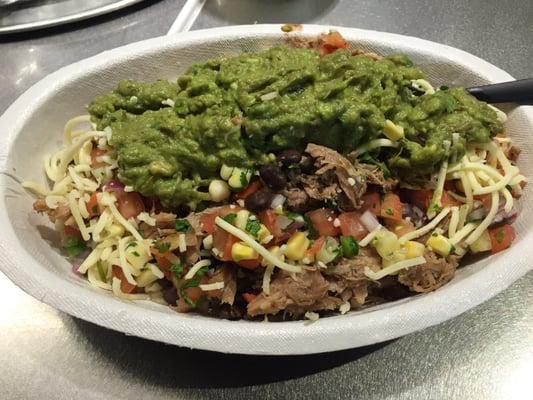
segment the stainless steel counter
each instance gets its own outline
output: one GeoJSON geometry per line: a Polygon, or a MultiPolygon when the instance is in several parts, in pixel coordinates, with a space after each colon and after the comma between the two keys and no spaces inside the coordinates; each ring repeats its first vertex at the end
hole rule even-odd
{"type": "MultiPolygon", "coordinates": [[[[370,347],[320,355],[291,357],[253,357],[221,354],[183,349],[123,335],[68,316],[34,300],[0,275],[0,399],[77,399],[188,398],[231,399],[268,398],[452,399],[531,399],[533,390],[533,272],[529,274],[497,297],[451,321],[391,342],[370,347]]],[[[290,21],[342,25],[408,34],[456,46],[478,55],[503,68],[518,78],[530,77],[533,73],[533,4],[530,0],[440,1],[420,0],[292,1],[208,0],[192,29],[238,23],[290,21]]],[[[0,113],[24,90],[40,78],[61,66],[112,47],[165,33],[185,1],[165,0],[142,5],[109,16],[62,28],[0,38],[0,113]]]]}

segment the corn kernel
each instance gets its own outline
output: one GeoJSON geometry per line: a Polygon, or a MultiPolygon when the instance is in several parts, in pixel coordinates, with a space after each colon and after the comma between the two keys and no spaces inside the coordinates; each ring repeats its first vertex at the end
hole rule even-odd
{"type": "Polygon", "coordinates": [[[233,244],[231,251],[232,259],[237,262],[243,260],[249,260],[256,259],[258,256],[255,250],[242,242],[238,242],[233,244]]]}
{"type": "Polygon", "coordinates": [[[257,237],[259,241],[261,244],[265,244],[269,242],[273,238],[270,231],[267,229],[265,225],[261,224],[260,227],[259,231],[257,233],[257,237]]]}
{"type": "Polygon", "coordinates": [[[404,137],[404,129],[402,126],[398,125],[387,119],[384,126],[383,130],[385,135],[388,138],[393,141],[396,141],[404,137]]]}
{"type": "Polygon", "coordinates": [[[234,225],[238,228],[242,230],[246,229],[247,222],[250,215],[250,212],[246,210],[241,210],[237,212],[237,215],[234,222],[234,225]]]}
{"type": "Polygon", "coordinates": [[[291,236],[287,243],[287,247],[285,251],[285,255],[292,260],[301,260],[304,256],[304,254],[308,247],[310,242],[309,240],[303,232],[297,232],[291,236]]]}
{"type": "Polygon", "coordinates": [[[427,241],[426,244],[436,253],[442,256],[448,256],[452,249],[452,245],[447,238],[440,234],[433,233],[427,241]]]}
{"type": "Polygon", "coordinates": [[[421,256],[423,256],[425,250],[425,246],[422,243],[414,241],[408,241],[404,243],[405,253],[406,258],[413,258],[421,256]]]}
{"type": "MultiPolygon", "coordinates": [[[[274,246],[268,249],[271,254],[275,257],[283,261],[285,260],[285,258],[280,247],[278,246],[274,246]]],[[[262,266],[266,267],[272,264],[269,262],[264,258],[262,258],[261,263],[262,266]]]]}
{"type": "Polygon", "coordinates": [[[232,167],[226,166],[228,165],[223,164],[220,170],[220,174],[221,178],[227,181],[230,178],[234,168],[232,167]]]}

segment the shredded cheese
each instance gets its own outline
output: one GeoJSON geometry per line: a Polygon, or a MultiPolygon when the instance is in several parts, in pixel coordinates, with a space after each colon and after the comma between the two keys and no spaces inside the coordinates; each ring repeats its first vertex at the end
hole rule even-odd
{"type": "Polygon", "coordinates": [[[199,288],[203,291],[209,291],[223,289],[225,286],[224,282],[222,281],[218,282],[217,282],[209,284],[203,284],[199,285],[199,288]]]}
{"type": "Polygon", "coordinates": [[[271,277],[273,273],[274,269],[274,265],[273,264],[269,264],[266,268],[263,277],[262,289],[264,294],[269,295],[270,293],[270,285],[271,277]]]}
{"type": "Polygon", "coordinates": [[[451,237],[456,233],[459,222],[460,213],[459,212],[459,208],[455,206],[451,208],[451,216],[448,231],[448,237],[451,237]]]}
{"type": "Polygon", "coordinates": [[[465,244],[469,246],[477,240],[483,233],[487,229],[494,219],[497,213],[499,205],[499,192],[493,192],[491,199],[491,207],[486,217],[465,241],[465,244]]]}
{"type": "Polygon", "coordinates": [[[266,260],[277,267],[284,270],[297,273],[302,272],[302,267],[296,265],[292,265],[288,263],[281,260],[274,256],[264,247],[258,243],[250,236],[241,230],[235,227],[226,221],[221,218],[217,216],[215,220],[216,225],[227,232],[235,236],[240,239],[251,247],[266,260]]]}
{"type": "Polygon", "coordinates": [[[350,303],[349,302],[345,302],[339,306],[339,312],[344,315],[345,314],[350,311],[351,307],[350,303]]]}
{"type": "Polygon", "coordinates": [[[453,237],[451,234],[449,240],[452,245],[456,245],[479,225],[480,224],[472,222],[467,224],[453,235],[453,237]]]}
{"type": "Polygon", "coordinates": [[[211,261],[207,259],[206,259],[198,261],[194,264],[184,277],[185,281],[186,280],[192,279],[199,270],[204,267],[209,266],[211,265],[211,261]]]}
{"type": "Polygon", "coordinates": [[[381,271],[374,272],[369,268],[365,266],[364,274],[370,279],[374,280],[378,280],[388,275],[390,275],[400,271],[401,270],[426,263],[424,256],[420,256],[400,261],[380,270],[381,271]]]}
{"type": "Polygon", "coordinates": [[[119,278],[113,277],[112,280],[112,290],[114,295],[119,298],[130,300],[146,300],[150,299],[150,296],[146,294],[129,294],[122,292],[121,287],[121,282],[119,278]]]}
{"type": "Polygon", "coordinates": [[[415,239],[428,233],[437,227],[438,224],[447,216],[450,211],[450,207],[445,207],[433,220],[424,226],[414,231],[407,233],[399,238],[400,243],[404,243],[407,241],[415,239]]]}
{"type": "Polygon", "coordinates": [[[68,202],[71,213],[79,229],[83,239],[84,240],[89,242],[90,236],[79,210],[78,204],[75,198],[75,195],[72,191],[67,197],[68,202]]]}
{"type": "Polygon", "coordinates": [[[178,236],[178,248],[181,253],[183,253],[187,251],[187,247],[185,238],[185,234],[181,233],[178,236]]]}
{"type": "Polygon", "coordinates": [[[391,147],[396,148],[400,145],[399,144],[398,142],[394,142],[388,139],[380,138],[382,139],[375,139],[364,145],[359,147],[355,152],[357,156],[358,156],[367,152],[374,149],[381,147],[391,147]]]}
{"type": "Polygon", "coordinates": [[[379,231],[383,228],[380,224],[378,227],[368,234],[358,243],[360,247],[364,247],[368,245],[375,237],[379,231]]]}
{"type": "Polygon", "coordinates": [[[305,318],[311,321],[316,321],[320,318],[318,313],[310,311],[307,311],[304,315],[305,318]]]}

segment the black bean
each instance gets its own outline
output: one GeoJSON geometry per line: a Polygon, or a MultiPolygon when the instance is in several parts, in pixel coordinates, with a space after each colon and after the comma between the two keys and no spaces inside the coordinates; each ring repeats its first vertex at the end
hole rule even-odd
{"type": "Polygon", "coordinates": [[[176,305],[178,298],[177,290],[175,287],[171,287],[164,290],[163,293],[164,300],[169,304],[172,305],[176,305]]]}
{"type": "Polygon", "coordinates": [[[255,213],[257,213],[265,209],[269,208],[272,201],[273,195],[268,188],[262,188],[251,194],[245,199],[245,208],[255,213]]]}
{"type": "Polygon", "coordinates": [[[277,156],[277,161],[281,163],[282,165],[287,166],[299,163],[302,157],[302,155],[299,151],[291,149],[287,149],[280,152],[277,156]]]}
{"type": "Polygon", "coordinates": [[[267,186],[273,190],[277,191],[281,190],[285,187],[287,183],[287,179],[280,167],[273,163],[269,163],[264,165],[260,167],[259,172],[261,178],[267,186]]]}

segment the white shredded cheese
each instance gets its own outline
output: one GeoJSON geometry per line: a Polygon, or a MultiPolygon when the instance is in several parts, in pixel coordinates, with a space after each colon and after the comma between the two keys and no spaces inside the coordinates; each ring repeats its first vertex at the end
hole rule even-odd
{"type": "Polygon", "coordinates": [[[426,263],[424,256],[420,256],[409,259],[400,261],[380,270],[381,271],[375,272],[370,269],[371,268],[365,267],[364,273],[368,278],[374,280],[378,280],[384,277],[395,273],[401,270],[426,263]]]}
{"type": "Polygon", "coordinates": [[[499,205],[499,192],[493,192],[491,198],[491,207],[486,217],[465,241],[465,245],[469,246],[477,240],[490,225],[494,219],[497,213],[499,205]]]}
{"type": "Polygon", "coordinates": [[[349,310],[350,312],[351,306],[349,302],[345,302],[339,306],[339,312],[342,314],[346,314],[349,310]]]}
{"type": "Polygon", "coordinates": [[[358,156],[376,148],[383,147],[391,147],[395,148],[399,146],[399,142],[394,142],[388,139],[380,138],[382,139],[376,139],[371,141],[364,145],[359,147],[356,151],[356,156],[358,156]]]}
{"type": "Polygon", "coordinates": [[[195,263],[187,273],[184,278],[186,280],[192,279],[197,272],[202,268],[211,265],[211,260],[204,259],[199,261],[195,263]]]}
{"type": "Polygon", "coordinates": [[[82,236],[83,240],[89,241],[90,237],[89,232],[88,232],[82,217],[79,210],[78,203],[75,198],[75,195],[72,191],[67,197],[69,208],[74,219],[82,236]]]}
{"type": "Polygon", "coordinates": [[[452,245],[456,245],[465,237],[469,234],[480,224],[477,223],[471,222],[467,224],[453,235],[453,237],[451,234],[449,240],[452,245]]]}
{"type": "Polygon", "coordinates": [[[304,315],[305,318],[311,321],[316,321],[320,318],[318,313],[310,311],[307,311],[304,315]]]}
{"type": "Polygon", "coordinates": [[[219,281],[221,282],[217,282],[209,284],[200,284],[199,287],[202,291],[209,291],[223,289],[225,285],[223,281],[219,281]]]}
{"type": "Polygon", "coordinates": [[[368,245],[375,237],[379,231],[383,228],[380,224],[379,226],[368,234],[358,243],[360,247],[364,247],[368,245]]]}
{"type": "Polygon", "coordinates": [[[447,216],[450,211],[450,207],[445,207],[434,219],[424,226],[414,231],[407,233],[399,238],[400,243],[404,243],[407,241],[417,238],[426,234],[435,229],[440,222],[447,216]]]}
{"type": "Polygon", "coordinates": [[[119,278],[113,277],[112,282],[112,290],[114,295],[119,298],[130,300],[146,300],[150,299],[150,296],[146,294],[129,294],[122,292],[121,287],[120,288],[121,282],[119,278]]]}
{"type": "Polygon", "coordinates": [[[250,236],[246,233],[239,229],[235,227],[226,221],[219,217],[216,217],[215,222],[217,226],[240,239],[251,247],[266,260],[277,267],[285,270],[289,272],[302,272],[302,267],[290,264],[281,260],[274,256],[267,249],[257,242],[250,236]]]}
{"type": "Polygon", "coordinates": [[[187,251],[187,248],[185,234],[181,233],[178,236],[178,248],[181,253],[183,253],[187,251]]]}
{"type": "Polygon", "coordinates": [[[456,232],[459,221],[459,208],[455,206],[451,208],[451,216],[448,231],[448,237],[452,237],[456,232]]]}
{"type": "Polygon", "coordinates": [[[151,217],[147,212],[142,212],[138,214],[137,219],[140,221],[144,222],[148,225],[150,226],[154,226],[156,225],[156,221],[155,218],[151,217]]]}

